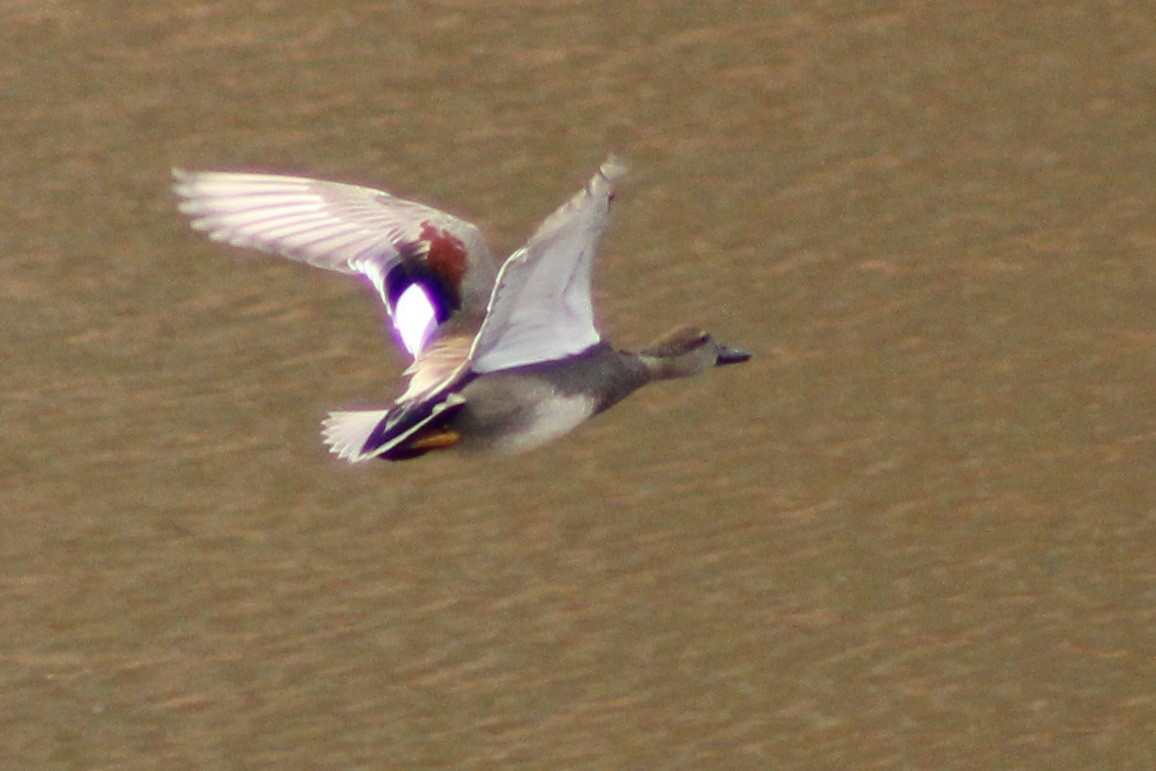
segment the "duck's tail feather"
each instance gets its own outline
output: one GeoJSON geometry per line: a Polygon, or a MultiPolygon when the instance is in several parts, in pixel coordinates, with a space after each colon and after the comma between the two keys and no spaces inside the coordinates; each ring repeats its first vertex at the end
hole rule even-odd
{"type": "Polygon", "coordinates": [[[441,428],[466,402],[458,393],[449,393],[438,401],[416,405],[398,406],[388,410],[346,411],[332,411],[323,423],[323,439],[333,454],[352,463],[379,457],[390,460],[403,460],[419,456],[432,449],[448,446],[454,442],[435,442],[422,447],[422,441],[430,432],[441,428]]]}
{"type": "Polygon", "coordinates": [[[332,411],[323,422],[323,440],[333,454],[352,463],[366,460],[374,457],[378,454],[372,450],[366,451],[368,440],[378,427],[389,415],[390,410],[367,410],[365,411],[332,411]]]}

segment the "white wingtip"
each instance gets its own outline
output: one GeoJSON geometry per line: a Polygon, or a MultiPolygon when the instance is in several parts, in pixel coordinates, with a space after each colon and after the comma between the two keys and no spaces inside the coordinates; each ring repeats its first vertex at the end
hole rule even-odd
{"type": "Polygon", "coordinates": [[[599,169],[599,174],[612,184],[623,177],[628,172],[628,165],[617,155],[611,154],[601,165],[599,169]]]}
{"type": "Polygon", "coordinates": [[[331,453],[352,463],[363,461],[377,456],[372,453],[363,453],[362,449],[375,429],[388,414],[389,410],[371,410],[367,411],[332,411],[323,422],[322,436],[331,453]]]}

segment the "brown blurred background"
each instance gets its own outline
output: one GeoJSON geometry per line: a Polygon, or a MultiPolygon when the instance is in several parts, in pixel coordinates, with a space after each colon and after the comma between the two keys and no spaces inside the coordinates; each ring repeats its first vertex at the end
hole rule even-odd
{"type": "Polygon", "coordinates": [[[7,768],[364,767],[547,768],[1156,767],[1156,16],[1150,2],[1086,0],[1051,6],[981,2],[358,2],[14,2],[0,8],[0,427],[0,766],[7,768]],[[211,244],[174,212],[170,167],[278,170],[368,184],[441,206],[477,221],[504,255],[613,151],[633,164],[597,272],[599,308],[609,337],[630,346],[688,320],[758,354],[749,364],[647,391],[531,457],[471,461],[452,455],[349,468],[325,454],[317,431],[326,409],[391,400],[404,362],[381,332],[380,307],[356,281],[211,244]]]}

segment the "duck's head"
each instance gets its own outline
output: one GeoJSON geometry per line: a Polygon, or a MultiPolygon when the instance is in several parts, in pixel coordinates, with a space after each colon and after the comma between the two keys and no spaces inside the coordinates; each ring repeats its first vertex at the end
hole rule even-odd
{"type": "Polygon", "coordinates": [[[682,327],[660,337],[638,353],[639,358],[643,361],[656,379],[663,379],[690,376],[715,366],[744,362],[751,358],[751,353],[744,350],[729,347],[717,341],[708,333],[696,328],[682,327]]]}

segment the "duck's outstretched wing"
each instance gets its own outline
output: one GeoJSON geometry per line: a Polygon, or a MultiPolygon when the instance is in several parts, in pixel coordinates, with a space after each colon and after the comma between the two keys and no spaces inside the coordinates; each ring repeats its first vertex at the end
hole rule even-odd
{"type": "Polygon", "coordinates": [[[213,240],[274,253],[321,268],[368,277],[379,292],[411,354],[418,355],[437,324],[459,315],[480,324],[497,274],[492,256],[476,226],[446,213],[369,188],[297,177],[227,172],[189,172],[173,170],[180,210],[191,217],[193,228],[207,232],[213,240]],[[405,291],[416,282],[428,286],[432,281],[436,298],[405,291]]]}
{"type": "Polygon", "coordinates": [[[591,269],[597,245],[609,221],[609,211],[615,182],[625,171],[624,165],[610,157],[585,188],[547,218],[527,243],[507,260],[499,272],[482,326],[471,350],[471,370],[483,373],[523,364],[555,359],[580,352],[599,342],[601,337],[595,327],[591,293],[591,269]]]}

